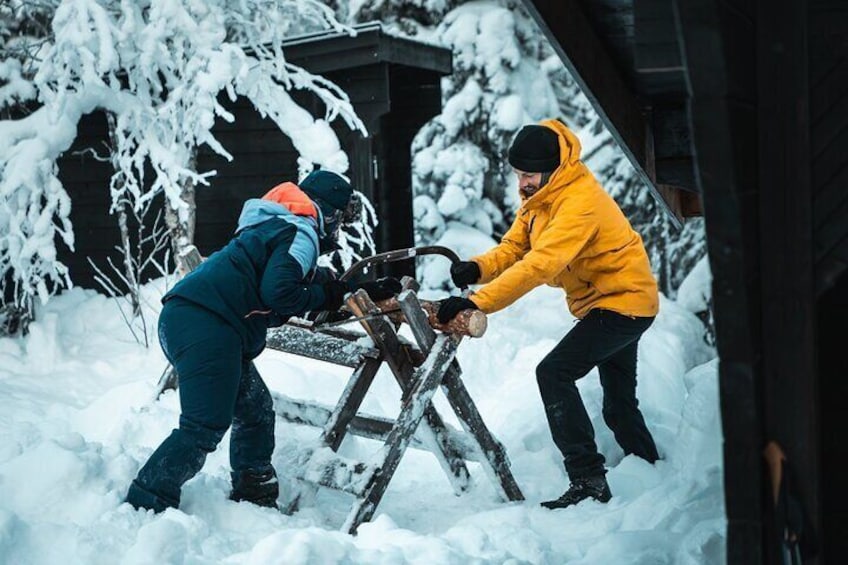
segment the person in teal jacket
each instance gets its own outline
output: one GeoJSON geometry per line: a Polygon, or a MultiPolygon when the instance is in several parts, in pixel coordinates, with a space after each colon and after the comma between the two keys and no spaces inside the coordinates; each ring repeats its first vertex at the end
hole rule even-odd
{"type": "MultiPolygon", "coordinates": [[[[244,204],[234,237],[225,247],[209,256],[200,266],[181,280],[164,297],[158,325],[161,348],[178,373],[181,410],[179,424],[154,452],[129,487],[126,499],[133,507],[159,511],[179,506],[182,485],[201,470],[207,454],[215,450],[227,430],[231,427],[230,452],[232,487],[230,499],[274,507],[280,491],[271,458],[274,447],[274,414],[271,396],[252,362],[264,349],[267,328],[284,324],[290,317],[318,311],[337,311],[353,285],[336,280],[329,270],[317,267],[319,254],[335,249],[336,234],[350,204],[353,189],[345,179],[335,173],[319,170],[308,175],[299,185],[283,182],[260,199],[250,199],[244,204]]],[[[374,300],[382,300],[400,291],[399,281],[388,278],[360,284],[374,300]]]]}

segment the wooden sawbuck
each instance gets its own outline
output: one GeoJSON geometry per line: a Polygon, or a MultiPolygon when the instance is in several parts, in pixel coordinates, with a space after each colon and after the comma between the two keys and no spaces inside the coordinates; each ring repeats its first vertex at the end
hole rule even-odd
{"type": "MultiPolygon", "coordinates": [[[[473,486],[466,461],[478,462],[504,501],[523,501],[523,495],[511,472],[508,458],[503,446],[488,429],[462,381],[460,367],[455,357],[463,335],[459,333],[436,333],[427,310],[416,295],[417,282],[407,276],[402,281],[404,290],[392,302],[394,313],[388,316],[362,289],[348,296],[346,306],[357,318],[374,345],[364,345],[362,332],[334,327],[320,329],[306,321],[296,319],[267,333],[267,348],[352,368],[353,372],[334,407],[298,400],[273,392],[275,411],[284,421],[321,428],[322,432],[316,444],[302,449],[296,456],[295,475],[301,482],[300,492],[295,494],[283,510],[292,514],[306,501],[312,499],[320,486],[352,494],[355,500],[341,530],[353,534],[362,523],[372,518],[406,449],[411,446],[434,454],[457,495],[467,492],[473,486]],[[385,362],[400,387],[400,412],[395,420],[360,413],[359,409],[378,371],[385,362]],[[384,442],[383,447],[367,462],[351,460],[337,454],[347,433],[384,442]],[[463,428],[459,431],[445,423],[431,401],[440,387],[463,428]],[[411,343],[397,333],[401,323],[409,324],[415,343],[411,343]]],[[[163,376],[159,390],[176,387],[176,378],[172,371],[163,376]]]]}

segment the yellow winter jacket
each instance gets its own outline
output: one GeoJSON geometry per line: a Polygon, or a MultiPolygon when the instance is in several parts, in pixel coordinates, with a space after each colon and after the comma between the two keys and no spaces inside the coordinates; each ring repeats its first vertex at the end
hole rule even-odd
{"type": "Polygon", "coordinates": [[[469,296],[482,311],[490,313],[503,309],[534,288],[542,284],[563,288],[570,311],[576,318],[583,318],[591,309],[604,308],[629,316],[655,316],[658,311],[658,290],[641,237],[634,230],[615,202],[602,188],[593,175],[579,159],[581,147],[579,140],[565,125],[556,120],[547,120],[540,123],[558,133],[561,156],[560,164],[546,185],[533,195],[523,200],[512,225],[499,244],[484,254],[472,258],[481,268],[481,283],[489,283],[469,296]]]}

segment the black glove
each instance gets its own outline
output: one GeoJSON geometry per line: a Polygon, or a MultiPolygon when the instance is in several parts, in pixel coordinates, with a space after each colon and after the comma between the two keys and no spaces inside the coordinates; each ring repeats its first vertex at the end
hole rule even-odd
{"type": "Polygon", "coordinates": [[[325,296],[325,302],[321,305],[320,310],[331,311],[337,311],[342,305],[345,296],[349,291],[348,285],[344,282],[336,280],[324,282],[322,286],[325,296]]]}
{"type": "Polygon", "coordinates": [[[450,273],[454,284],[458,287],[465,287],[478,281],[481,276],[481,271],[479,265],[473,261],[461,261],[453,264],[450,269],[450,273]]]}
{"type": "Polygon", "coordinates": [[[383,300],[392,297],[401,292],[402,286],[399,280],[393,277],[384,277],[373,281],[369,281],[357,284],[354,288],[365,290],[372,300],[377,301],[383,300]]]}
{"type": "Polygon", "coordinates": [[[323,315],[322,323],[330,323],[347,319],[354,315],[352,312],[346,310],[328,311],[315,310],[309,312],[304,316],[306,320],[313,322],[317,322],[319,316],[323,315]]]}
{"type": "Polygon", "coordinates": [[[337,280],[336,273],[332,269],[327,267],[320,266],[316,268],[312,277],[312,284],[322,284],[329,281],[337,280]]]}
{"type": "Polygon", "coordinates": [[[479,309],[477,305],[471,300],[467,298],[453,296],[443,300],[437,313],[437,317],[440,323],[444,324],[449,322],[451,320],[461,311],[467,309],[479,309]]]}

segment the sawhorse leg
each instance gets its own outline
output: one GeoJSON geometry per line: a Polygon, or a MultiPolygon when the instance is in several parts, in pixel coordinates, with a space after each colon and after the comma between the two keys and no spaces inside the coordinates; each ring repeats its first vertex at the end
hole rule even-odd
{"type": "MultiPolygon", "coordinates": [[[[405,349],[401,344],[394,328],[385,318],[378,317],[363,323],[376,345],[383,353],[384,359],[401,387],[404,402],[411,392],[411,381],[414,368],[405,349]]],[[[470,474],[461,454],[456,451],[449,441],[445,425],[441,417],[429,403],[425,408],[424,417],[427,428],[432,432],[435,445],[434,454],[448,477],[456,494],[467,492],[471,486],[470,474]]],[[[365,291],[357,291],[352,297],[353,303],[349,303],[355,315],[378,314],[380,310],[370,299],[365,291]]]]}
{"type": "MultiPolygon", "coordinates": [[[[509,468],[509,461],[504,448],[489,431],[460,378],[461,372],[458,362],[453,360],[442,383],[443,391],[465,430],[476,442],[483,457],[483,466],[500,490],[505,500],[515,501],[524,500],[523,495],[509,468]]],[[[430,351],[437,339],[435,333],[421,313],[421,307],[414,293],[406,292],[399,294],[398,300],[419,346],[425,353],[430,351]]]]}
{"type": "Polygon", "coordinates": [[[435,356],[430,362],[416,370],[411,379],[411,384],[396,422],[385,444],[385,456],[373,479],[361,497],[357,499],[342,529],[353,534],[360,524],[372,517],[415,431],[421,423],[426,411],[432,408],[431,399],[445,375],[456,353],[457,342],[453,337],[445,335],[439,338],[433,349],[435,356]]]}

